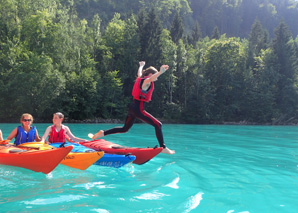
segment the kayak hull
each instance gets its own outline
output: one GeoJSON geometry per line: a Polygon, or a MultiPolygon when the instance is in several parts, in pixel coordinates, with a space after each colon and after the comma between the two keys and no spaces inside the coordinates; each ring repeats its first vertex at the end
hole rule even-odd
{"type": "Polygon", "coordinates": [[[93,164],[97,165],[109,167],[119,168],[129,163],[130,163],[136,159],[136,156],[132,155],[124,155],[112,154],[104,153],[103,157],[101,158],[93,164]]]}
{"type": "MultiPolygon", "coordinates": [[[[85,147],[84,146],[84,149],[79,148],[82,146],[80,144],[72,143],[68,142],[64,144],[64,147],[69,147],[69,146],[73,147],[72,151],[61,161],[61,164],[74,168],[82,170],[86,170],[88,168],[103,156],[104,152],[102,151],[96,151],[92,149],[89,149],[85,147]]],[[[40,149],[48,149],[59,148],[62,144],[62,142],[57,143],[47,144],[40,142],[30,142],[28,143],[24,143],[18,146],[24,147],[28,147],[40,149]]]]}
{"type": "Polygon", "coordinates": [[[130,154],[136,156],[136,158],[132,163],[140,165],[146,163],[161,152],[163,148],[162,147],[154,148],[145,148],[127,147],[123,147],[117,144],[107,141],[103,139],[98,139],[100,140],[96,140],[87,142],[81,142],[79,143],[89,148],[91,148],[95,150],[101,150],[109,154],[126,155],[130,154]]]}
{"type": "Polygon", "coordinates": [[[103,150],[99,152],[82,153],[74,152],[70,152],[61,162],[63,165],[78,169],[82,170],[86,170],[88,168],[101,158],[104,154],[103,150]]]}
{"type": "MultiPolygon", "coordinates": [[[[93,163],[95,165],[105,166],[110,167],[119,168],[133,161],[136,157],[131,155],[131,156],[120,155],[112,154],[108,154],[104,153],[103,156],[93,163]]],[[[68,158],[72,160],[74,160],[70,158],[78,158],[80,157],[80,153],[92,153],[97,152],[93,149],[91,149],[80,144],[75,144],[66,142],[64,146],[72,145],[74,147],[71,152],[61,164],[67,165],[66,163],[70,164],[70,162],[66,162],[68,158]]],[[[56,147],[59,147],[62,143],[53,143],[49,145],[56,147]]]]}
{"type": "Polygon", "coordinates": [[[0,146],[0,164],[5,165],[19,167],[31,170],[37,172],[41,172],[47,174],[54,170],[57,166],[66,156],[72,149],[72,147],[66,147],[57,149],[41,150],[37,150],[20,148],[10,145],[6,145],[4,146],[0,146]]]}

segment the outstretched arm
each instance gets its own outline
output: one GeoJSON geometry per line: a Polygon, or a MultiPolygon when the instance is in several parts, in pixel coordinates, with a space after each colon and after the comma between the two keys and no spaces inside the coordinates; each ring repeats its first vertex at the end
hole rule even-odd
{"type": "Polygon", "coordinates": [[[142,75],[143,68],[145,65],[145,61],[140,61],[139,63],[138,74],[137,72],[138,77],[141,77],[142,75]]]}
{"type": "Polygon", "coordinates": [[[163,65],[160,67],[160,71],[154,74],[150,77],[145,79],[143,85],[144,88],[145,86],[145,85],[153,81],[154,81],[162,74],[167,70],[169,69],[169,66],[167,65],[163,65]]]}
{"type": "Polygon", "coordinates": [[[79,138],[74,136],[70,130],[69,127],[65,126],[66,132],[66,134],[72,141],[69,142],[75,141],[73,142],[86,142],[87,140],[79,138]]]}

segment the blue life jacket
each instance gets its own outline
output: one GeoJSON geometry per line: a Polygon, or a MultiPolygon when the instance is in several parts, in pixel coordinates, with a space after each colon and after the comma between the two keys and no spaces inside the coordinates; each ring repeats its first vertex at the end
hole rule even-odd
{"type": "Polygon", "coordinates": [[[28,142],[35,142],[36,134],[36,128],[35,126],[31,127],[30,131],[28,133],[20,126],[18,126],[18,132],[16,138],[15,136],[15,140],[14,144],[17,145],[28,142]]]}

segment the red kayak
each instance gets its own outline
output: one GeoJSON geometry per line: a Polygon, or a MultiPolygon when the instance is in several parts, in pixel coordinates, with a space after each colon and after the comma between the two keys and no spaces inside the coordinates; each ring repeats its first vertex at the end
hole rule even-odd
{"type": "Polygon", "coordinates": [[[163,149],[162,147],[148,148],[125,147],[122,146],[102,139],[98,139],[100,140],[96,140],[87,142],[80,142],[80,144],[98,151],[102,150],[106,153],[112,154],[125,155],[130,154],[136,156],[136,159],[131,163],[138,164],[143,164],[147,162],[160,153],[163,149]]]}
{"type": "Polygon", "coordinates": [[[18,148],[14,146],[10,145],[0,145],[0,164],[4,165],[20,167],[28,169],[37,172],[41,172],[45,174],[49,173],[56,168],[56,167],[66,156],[72,149],[72,146],[47,150],[40,150],[28,149],[18,148]]]}

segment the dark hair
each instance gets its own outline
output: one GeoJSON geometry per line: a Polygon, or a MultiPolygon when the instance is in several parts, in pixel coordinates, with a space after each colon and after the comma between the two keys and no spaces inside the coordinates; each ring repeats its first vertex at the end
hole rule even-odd
{"type": "Polygon", "coordinates": [[[57,112],[53,114],[56,115],[57,115],[60,119],[65,117],[64,116],[61,112],[57,112]]]}
{"type": "Polygon", "coordinates": [[[155,70],[157,69],[152,66],[148,67],[147,69],[143,70],[142,77],[141,75],[142,78],[149,75],[150,73],[153,74],[157,73],[159,71],[155,70]]]}

